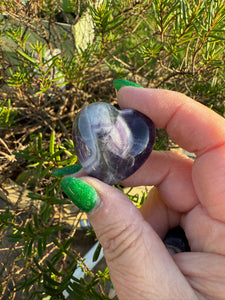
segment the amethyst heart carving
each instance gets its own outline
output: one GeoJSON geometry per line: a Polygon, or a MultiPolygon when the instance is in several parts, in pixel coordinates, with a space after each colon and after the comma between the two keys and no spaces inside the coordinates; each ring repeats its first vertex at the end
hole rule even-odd
{"type": "Polygon", "coordinates": [[[131,109],[119,110],[107,103],[100,102],[90,104],[83,108],[77,115],[73,124],[73,139],[76,153],[80,162],[84,169],[89,175],[97,178],[109,184],[116,184],[133,174],[146,160],[150,154],[153,148],[155,140],[155,127],[152,121],[140,112],[131,109]]]}

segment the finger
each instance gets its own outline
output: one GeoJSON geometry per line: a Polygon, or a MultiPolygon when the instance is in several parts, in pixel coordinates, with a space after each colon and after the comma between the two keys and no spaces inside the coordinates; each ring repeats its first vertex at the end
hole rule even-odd
{"type": "Polygon", "coordinates": [[[158,187],[161,197],[167,207],[172,209],[178,212],[186,212],[190,210],[198,203],[198,199],[193,186],[192,177],[192,171],[193,161],[185,156],[172,151],[153,151],[149,158],[141,168],[136,171],[133,175],[121,182],[122,185],[127,186],[140,186],[138,185],[152,186],[153,185],[158,187]]]}
{"type": "Polygon", "coordinates": [[[192,251],[197,252],[205,252],[218,254],[225,255],[225,224],[214,219],[210,218],[206,211],[200,204],[195,206],[191,211],[186,214],[181,214],[166,206],[165,202],[163,201],[157,188],[155,187],[150,190],[145,201],[140,210],[144,218],[152,227],[162,239],[164,238],[166,233],[171,229],[179,225],[183,228],[187,237],[190,246],[192,251]]]}
{"type": "Polygon", "coordinates": [[[197,194],[201,202],[206,209],[209,216],[215,219],[220,221],[225,222],[225,145],[223,146],[219,146],[212,149],[197,159],[193,167],[192,175],[195,188],[197,194]]]}
{"type": "Polygon", "coordinates": [[[210,217],[205,209],[203,209],[201,205],[198,205],[187,214],[182,216],[181,221],[181,225],[184,229],[192,251],[197,252],[205,252],[218,254],[225,255],[225,224],[214,219],[210,217]],[[202,224],[204,226],[199,226],[202,224]]]}
{"type": "Polygon", "coordinates": [[[148,222],[161,238],[163,239],[168,231],[173,228],[174,228],[180,224],[182,216],[182,214],[177,212],[172,209],[168,207],[162,199],[158,190],[155,186],[149,192],[146,199],[145,200],[144,204],[141,206],[140,211],[145,220],[148,222]]]}
{"type": "Polygon", "coordinates": [[[147,222],[145,222],[140,212],[122,192],[95,179],[90,177],[86,177],[81,179],[96,189],[101,200],[101,204],[89,214],[89,219],[103,248],[112,281],[119,299],[179,299],[180,295],[184,295],[183,299],[195,299],[195,296],[184,278],[178,269],[159,237],[147,222]],[[160,290],[158,287],[160,281],[160,290]]]}
{"type": "MultiPolygon", "coordinates": [[[[167,206],[167,208],[182,213],[189,211],[199,202],[193,186],[191,173],[192,171],[193,161],[184,155],[171,151],[153,151],[151,155],[143,166],[131,176],[120,183],[124,186],[138,186],[142,185],[149,186],[156,185],[159,189],[161,198],[167,206]]],[[[82,168],[79,172],[66,176],[69,177],[78,177],[87,176],[86,172],[82,168]]]]}
{"type": "MultiPolygon", "coordinates": [[[[162,239],[169,229],[176,227],[180,224],[180,219],[182,214],[192,209],[198,202],[192,183],[191,172],[193,161],[185,156],[172,151],[153,151],[152,154],[144,165],[132,176],[121,183],[125,186],[135,186],[144,185],[148,186],[157,185],[160,187],[151,189],[145,201],[140,210],[145,219],[153,228],[162,239]],[[169,171],[173,169],[173,173],[169,171]],[[157,183],[162,182],[161,185],[157,183]],[[152,173],[154,174],[152,179],[152,173]]],[[[67,176],[80,178],[87,175],[83,169],[78,172],[67,176]]]]}
{"type": "Polygon", "coordinates": [[[206,299],[225,300],[225,257],[221,255],[212,254],[208,253],[198,253],[191,252],[187,253],[180,253],[173,256],[174,259],[181,271],[186,277],[188,281],[193,288],[201,296],[197,299],[206,299]]]}
{"type": "Polygon", "coordinates": [[[225,174],[225,123],[224,119],[204,106],[180,93],[163,90],[148,89],[144,89],[129,87],[122,87],[118,94],[118,101],[122,108],[131,108],[139,110],[149,116],[153,121],[157,127],[166,129],[170,137],[183,148],[190,152],[196,152],[197,158],[193,166],[192,177],[195,190],[199,200],[206,209],[210,216],[219,220],[225,222],[225,216],[224,212],[225,208],[225,186],[224,182],[225,174]]]}
{"type": "Polygon", "coordinates": [[[122,87],[118,94],[118,103],[123,108],[132,108],[140,111],[150,117],[158,129],[159,128],[165,128],[172,139],[183,148],[190,152],[193,152],[199,155],[209,150],[225,143],[225,132],[224,127],[225,123],[224,119],[201,104],[180,93],[172,91],[156,89],[143,89],[132,87],[122,87]]]}

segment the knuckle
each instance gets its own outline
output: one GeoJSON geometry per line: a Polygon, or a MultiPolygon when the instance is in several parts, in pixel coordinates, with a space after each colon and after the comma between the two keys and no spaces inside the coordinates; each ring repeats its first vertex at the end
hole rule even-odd
{"type": "Polygon", "coordinates": [[[137,224],[119,224],[119,226],[114,224],[114,226],[111,226],[106,229],[99,237],[99,241],[101,242],[104,252],[104,254],[108,262],[111,262],[115,260],[120,257],[121,257],[129,251],[135,250],[139,243],[138,242],[140,238],[141,234],[141,226],[137,226],[137,224]]]}

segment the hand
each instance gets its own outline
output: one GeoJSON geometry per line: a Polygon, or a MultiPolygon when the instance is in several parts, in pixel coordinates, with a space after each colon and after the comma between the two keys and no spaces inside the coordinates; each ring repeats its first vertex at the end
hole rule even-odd
{"type": "Polygon", "coordinates": [[[182,94],[165,90],[145,89],[130,87],[122,87],[118,94],[118,101],[121,108],[131,108],[136,109],[149,116],[158,128],[165,128],[172,140],[188,151],[196,154],[195,161],[175,152],[153,152],[143,166],[134,174],[121,183],[125,186],[152,185],[157,186],[150,193],[141,209],[137,209],[122,192],[91,177],[80,177],[97,191],[101,201],[89,214],[89,219],[103,247],[111,278],[119,299],[130,299],[139,300],[151,299],[164,300],[225,299],[225,120],[209,109],[182,94]],[[184,229],[190,245],[191,251],[170,255],[164,245],[162,240],[168,230],[179,225],[184,229]]]}

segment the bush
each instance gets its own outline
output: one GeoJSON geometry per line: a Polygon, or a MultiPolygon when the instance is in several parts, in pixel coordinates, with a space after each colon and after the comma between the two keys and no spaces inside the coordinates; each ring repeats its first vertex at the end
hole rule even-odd
{"type": "MultiPolygon", "coordinates": [[[[110,280],[107,269],[93,273],[86,268],[81,256],[73,247],[78,232],[76,227],[69,231],[62,221],[62,213],[68,202],[60,187],[59,181],[50,172],[57,167],[76,163],[77,159],[71,140],[71,127],[75,114],[84,104],[99,101],[114,103],[116,95],[111,83],[114,78],[124,78],[132,80],[146,87],[162,88],[180,91],[201,102],[224,116],[224,51],[225,41],[224,30],[225,10],[224,1],[202,0],[183,0],[139,1],[105,0],[100,4],[94,4],[94,1],[58,0],[19,1],[1,0],[0,31],[1,78],[0,129],[2,175],[0,179],[2,186],[10,179],[17,182],[30,191],[27,196],[30,201],[26,208],[20,208],[20,196],[13,207],[3,209],[0,216],[2,242],[7,234],[10,242],[8,247],[14,251],[19,250],[17,259],[12,263],[11,271],[5,274],[1,287],[3,300],[25,295],[26,299],[65,299],[65,289],[73,299],[108,299],[105,288],[106,282],[110,280]],[[87,276],[83,279],[75,279],[72,273],[81,265],[87,276]]],[[[168,138],[160,131],[155,149],[164,149],[170,146],[168,138]]],[[[144,199],[135,199],[129,196],[140,204],[144,199]]],[[[94,232],[89,232],[95,240],[94,232]]]]}

